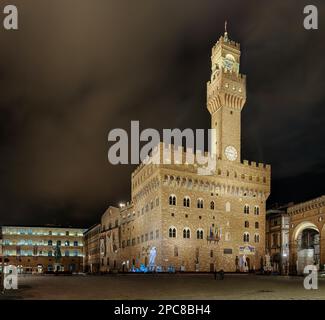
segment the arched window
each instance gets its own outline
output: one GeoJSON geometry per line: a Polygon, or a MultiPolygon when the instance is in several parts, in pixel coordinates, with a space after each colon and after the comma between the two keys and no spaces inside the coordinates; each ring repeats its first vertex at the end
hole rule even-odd
{"type": "Polygon", "coordinates": [[[255,228],[258,229],[259,229],[259,222],[255,222],[255,228]]]}
{"type": "Polygon", "coordinates": [[[247,203],[244,207],[244,214],[249,214],[250,209],[248,204],[247,203]]]}
{"type": "Polygon", "coordinates": [[[244,233],[243,240],[246,244],[247,243],[249,242],[249,233],[244,233]]]}
{"type": "Polygon", "coordinates": [[[257,206],[255,206],[254,210],[254,214],[257,215],[259,215],[260,211],[259,209],[261,209],[257,206]]]}
{"type": "Polygon", "coordinates": [[[245,228],[249,228],[249,221],[245,221],[245,228]]]}
{"type": "Polygon", "coordinates": [[[202,229],[198,229],[197,232],[197,239],[203,239],[203,230],[202,229]]]}
{"type": "Polygon", "coordinates": [[[230,234],[231,233],[227,232],[225,234],[225,241],[230,241],[230,234]]]}
{"type": "Polygon", "coordinates": [[[176,196],[174,195],[170,195],[169,198],[169,205],[177,206],[176,205],[176,196]]]}
{"type": "Polygon", "coordinates": [[[214,201],[211,201],[210,204],[210,209],[213,210],[215,209],[215,205],[214,201]]]}
{"type": "Polygon", "coordinates": [[[174,227],[170,227],[169,230],[169,237],[172,238],[176,238],[176,233],[177,235],[176,228],[174,227]]]}
{"type": "Polygon", "coordinates": [[[225,208],[226,206],[226,212],[230,212],[231,210],[231,206],[230,202],[227,202],[225,208]]]}
{"type": "Polygon", "coordinates": [[[183,201],[183,205],[184,207],[188,207],[189,209],[190,205],[190,199],[187,195],[186,197],[184,197],[183,201]]]}
{"type": "Polygon", "coordinates": [[[259,234],[255,234],[254,239],[255,243],[259,243],[260,242],[260,238],[259,234]]]}
{"type": "Polygon", "coordinates": [[[197,201],[197,208],[199,208],[203,209],[203,199],[199,198],[197,201]]]}
{"type": "Polygon", "coordinates": [[[190,229],[188,228],[184,228],[183,233],[183,238],[185,239],[189,239],[190,237],[190,229]]]}

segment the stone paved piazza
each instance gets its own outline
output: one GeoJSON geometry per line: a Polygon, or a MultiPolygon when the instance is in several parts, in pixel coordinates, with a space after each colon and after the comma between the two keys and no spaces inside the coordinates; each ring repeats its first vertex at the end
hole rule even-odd
{"type": "Polygon", "coordinates": [[[164,274],[155,275],[133,274],[120,275],[94,276],[75,276],[23,275],[19,277],[20,290],[7,292],[0,299],[116,299],[182,299],[249,300],[297,300],[318,299],[325,300],[325,278],[319,279],[319,290],[308,291],[303,288],[303,277],[286,277],[243,275],[226,275],[223,281],[215,280],[212,274],[174,274],[170,275],[164,274]]]}

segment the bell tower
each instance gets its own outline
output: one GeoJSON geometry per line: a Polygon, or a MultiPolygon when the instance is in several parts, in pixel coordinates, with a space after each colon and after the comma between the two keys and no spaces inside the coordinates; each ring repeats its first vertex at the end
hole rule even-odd
{"type": "Polygon", "coordinates": [[[227,23],[226,21],[224,35],[222,35],[212,50],[211,63],[212,61],[211,78],[207,85],[207,107],[211,115],[211,128],[215,129],[215,133],[211,140],[212,144],[211,149],[212,153],[216,155],[218,159],[241,162],[241,113],[246,101],[246,76],[240,73],[240,44],[229,39],[227,28],[227,23]]]}

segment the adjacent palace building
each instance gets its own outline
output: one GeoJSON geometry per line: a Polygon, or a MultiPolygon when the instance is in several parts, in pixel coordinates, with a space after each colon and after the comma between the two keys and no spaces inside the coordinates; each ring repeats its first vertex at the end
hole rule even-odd
{"type": "Polygon", "coordinates": [[[45,272],[58,271],[79,272],[83,270],[83,235],[85,230],[68,227],[66,228],[50,226],[37,227],[15,226],[4,226],[0,228],[1,234],[1,251],[2,255],[1,262],[7,265],[15,265],[18,269],[18,273],[27,272],[36,272],[41,273],[45,272]]]}
{"type": "Polygon", "coordinates": [[[324,224],[325,218],[325,201],[324,197],[276,211],[269,212],[266,238],[266,201],[270,194],[271,166],[241,159],[241,113],[246,101],[246,76],[240,73],[240,45],[229,39],[226,31],[213,48],[211,59],[212,65],[211,78],[207,85],[207,108],[211,116],[211,127],[213,131],[211,156],[218,161],[212,175],[201,175],[198,160],[191,164],[184,160],[191,151],[181,149],[181,161],[175,161],[174,146],[161,143],[150,156],[155,156],[158,151],[171,150],[170,163],[155,164],[149,161],[142,164],[133,172],[131,183],[131,201],[119,207],[109,207],[103,215],[100,222],[88,230],[52,227],[2,227],[2,264],[15,264],[21,271],[38,272],[57,270],[95,272],[110,272],[144,270],[147,266],[159,271],[210,272],[217,270],[228,272],[256,270],[262,268],[270,258],[275,271],[289,273],[301,273],[306,264],[315,264],[321,267],[325,264],[324,224]],[[155,255],[154,262],[150,261],[153,251],[155,255]],[[60,247],[60,258],[56,257],[60,247]]]}

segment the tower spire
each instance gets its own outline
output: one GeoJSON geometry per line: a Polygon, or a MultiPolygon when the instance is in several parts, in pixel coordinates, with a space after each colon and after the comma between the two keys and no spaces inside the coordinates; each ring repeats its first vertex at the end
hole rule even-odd
{"type": "Polygon", "coordinates": [[[225,22],[225,28],[224,37],[225,41],[228,41],[228,36],[227,27],[228,23],[226,19],[225,22]]]}

